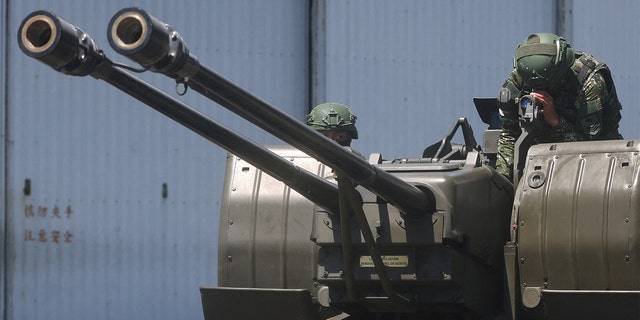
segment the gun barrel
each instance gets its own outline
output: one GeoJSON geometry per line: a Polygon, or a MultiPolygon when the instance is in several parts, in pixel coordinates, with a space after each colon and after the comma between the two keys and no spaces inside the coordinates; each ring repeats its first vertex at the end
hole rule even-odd
{"type": "Polygon", "coordinates": [[[85,32],[47,11],[37,11],[24,18],[18,33],[19,46],[25,54],[38,60],[65,74],[80,76],[88,75],[105,81],[218,145],[244,159],[263,171],[286,184],[308,199],[332,213],[339,213],[338,192],[336,185],[294,165],[266,148],[234,132],[194,109],[117,67],[96,48],[91,38],[85,32]]]}
{"type": "Polygon", "coordinates": [[[109,43],[115,51],[127,57],[152,71],[164,74],[183,83],[212,100],[286,142],[310,155],[329,166],[347,175],[358,184],[368,189],[406,213],[420,215],[433,212],[435,206],[432,191],[420,189],[382,170],[351,152],[339,146],[299,121],[282,112],[220,75],[200,64],[197,58],[191,54],[181,36],[168,25],[139,8],[125,8],[116,13],[110,21],[108,31],[109,43]]]}
{"type": "Polygon", "coordinates": [[[99,59],[94,41],[82,30],[51,13],[46,11],[39,10],[31,13],[23,20],[18,32],[18,44],[23,53],[48,65],[57,71],[70,75],[83,76],[88,74],[95,66],[99,59]]]}

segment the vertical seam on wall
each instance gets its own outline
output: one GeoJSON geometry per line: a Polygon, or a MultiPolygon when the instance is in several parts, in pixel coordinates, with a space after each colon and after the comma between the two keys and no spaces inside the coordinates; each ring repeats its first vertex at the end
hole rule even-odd
{"type": "Polygon", "coordinates": [[[311,107],[310,107],[313,102],[313,89],[314,69],[313,64],[314,56],[313,52],[314,48],[313,44],[314,22],[314,4],[317,0],[309,0],[308,5],[307,46],[307,63],[308,67],[307,84],[307,99],[305,113],[307,113],[310,111],[311,107]]]}
{"type": "Polygon", "coordinates": [[[308,106],[309,111],[317,104],[325,102],[326,98],[326,27],[325,23],[326,13],[326,7],[325,0],[311,0],[310,17],[310,74],[309,78],[310,98],[310,102],[308,106]]]}
{"type": "Polygon", "coordinates": [[[8,286],[7,281],[8,266],[7,245],[7,219],[9,210],[8,201],[8,183],[7,179],[8,171],[8,141],[9,137],[8,120],[8,85],[7,81],[8,77],[8,42],[10,37],[8,33],[9,27],[9,0],[2,0],[0,3],[0,14],[3,18],[4,23],[0,24],[0,34],[4,35],[4,40],[0,42],[0,52],[2,57],[0,64],[0,94],[2,98],[0,117],[2,129],[0,143],[1,152],[2,157],[0,163],[2,167],[0,175],[2,182],[0,199],[3,205],[3,210],[0,219],[2,231],[2,239],[0,239],[2,262],[2,271],[0,283],[2,284],[1,299],[2,319],[8,319],[8,314],[7,307],[8,303],[7,290],[8,286]]]}
{"type": "Polygon", "coordinates": [[[555,32],[558,35],[570,40],[573,38],[573,0],[556,0],[555,32]]]}

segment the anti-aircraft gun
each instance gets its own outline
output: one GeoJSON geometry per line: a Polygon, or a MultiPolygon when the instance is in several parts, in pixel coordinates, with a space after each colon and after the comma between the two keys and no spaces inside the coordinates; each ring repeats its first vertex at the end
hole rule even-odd
{"type": "Polygon", "coordinates": [[[356,319],[423,319],[427,318],[536,319],[603,314],[592,300],[607,304],[607,316],[638,316],[639,286],[638,269],[638,197],[634,192],[638,182],[638,140],[596,144],[559,144],[534,146],[529,153],[523,179],[514,196],[513,185],[489,166],[465,119],[460,119],[441,143],[426,149],[421,159],[384,160],[374,153],[367,162],[200,64],[177,32],[142,9],[127,7],[114,15],[107,32],[112,48],[152,71],[162,73],[236,113],[296,148],[282,147],[269,150],[246,139],[126,72],[126,67],[108,60],[85,32],[48,12],[36,11],[22,21],[17,39],[23,52],[68,75],[95,77],[112,85],[230,151],[221,214],[219,249],[219,288],[201,288],[205,319],[322,319],[344,312],[356,319]],[[466,146],[450,144],[456,129],[462,128],[466,146]],[[278,179],[262,184],[261,171],[278,179]],[[290,158],[312,172],[292,165],[290,158]],[[584,234],[595,233],[600,237],[594,240],[584,234]],[[562,171],[558,167],[571,167],[576,170],[562,171]]]}
{"type": "Polygon", "coordinates": [[[640,317],[640,272],[638,260],[640,252],[638,232],[639,220],[637,189],[639,175],[638,164],[638,140],[593,141],[535,144],[533,138],[547,124],[539,112],[543,107],[526,90],[517,97],[511,97],[509,89],[503,88],[498,93],[497,104],[516,104],[521,132],[514,146],[513,180],[516,190],[511,221],[511,240],[505,247],[506,272],[511,301],[513,318],[536,319],[636,319],[640,317]]]}
{"type": "Polygon", "coordinates": [[[474,152],[456,161],[431,163],[411,162],[372,165],[325,139],[305,125],[257,99],[204,66],[190,52],[178,33],[143,10],[128,7],[115,14],[110,23],[107,33],[112,48],[148,69],[166,75],[204,95],[336,170],[339,177],[348,177],[347,181],[338,180],[342,200],[339,218],[316,211],[312,238],[320,247],[318,285],[328,287],[328,298],[324,298],[324,304],[340,305],[350,313],[360,310],[385,312],[415,312],[421,304],[453,305],[455,300],[479,314],[490,312],[500,292],[501,243],[506,230],[502,228],[510,211],[503,206],[510,202],[511,186],[492,170],[481,165],[480,153],[474,152]],[[437,261],[430,270],[421,270],[421,261],[437,261]],[[425,292],[430,282],[448,289],[425,292]],[[456,268],[465,268],[478,276],[474,281],[456,268]],[[349,211],[353,213],[358,229],[350,230],[349,211]],[[357,196],[348,180],[359,185],[357,196]],[[383,268],[384,261],[393,267],[383,268]],[[496,232],[483,234],[482,229],[496,232]],[[459,170],[466,165],[470,170],[459,170]],[[475,201],[480,198],[492,200],[475,201]],[[493,300],[482,298],[493,296],[493,300]]]}
{"type": "MultiPolygon", "coordinates": [[[[501,256],[507,233],[503,227],[507,222],[511,188],[507,181],[490,169],[481,165],[479,152],[475,151],[456,161],[431,164],[417,162],[373,164],[340,147],[300,122],[292,119],[221,77],[197,65],[197,60],[186,53],[186,47],[175,32],[141,10],[128,10],[117,15],[111,22],[110,41],[123,51],[134,53],[145,59],[147,53],[165,62],[186,61],[191,63],[183,80],[186,85],[216,98],[220,104],[233,110],[289,143],[320,160],[338,172],[338,195],[325,184],[306,177],[303,186],[313,184],[318,186],[296,189],[288,179],[280,179],[304,196],[318,194],[323,196],[311,200],[318,205],[318,209],[291,213],[306,217],[308,233],[303,236],[285,228],[288,241],[307,241],[314,252],[319,245],[319,253],[283,267],[274,261],[300,255],[288,249],[279,255],[261,256],[262,250],[232,250],[260,239],[240,239],[234,232],[242,227],[259,229],[245,234],[269,236],[263,229],[269,226],[241,224],[254,219],[245,216],[255,214],[259,222],[262,215],[275,215],[270,208],[261,208],[257,211],[223,213],[222,254],[219,279],[228,287],[238,287],[254,276],[253,287],[262,287],[273,282],[273,274],[286,273],[285,278],[303,278],[303,281],[284,281],[279,289],[307,289],[320,304],[336,306],[353,314],[383,311],[417,313],[425,304],[484,314],[497,308],[502,285],[501,256]],[[202,76],[209,77],[201,84],[185,80],[202,76]],[[259,268],[266,270],[247,274],[242,270],[259,268]],[[433,172],[432,177],[425,177],[421,172],[433,172]],[[432,267],[425,266],[427,261],[434,262],[432,267]],[[432,282],[434,290],[425,290],[432,282]],[[472,193],[473,188],[485,193],[472,193]],[[310,273],[307,265],[314,265],[310,273]],[[310,235],[316,243],[308,241],[310,235]]],[[[223,144],[231,135],[198,113],[143,83],[107,59],[84,32],[47,12],[35,12],[26,18],[20,29],[20,43],[24,52],[66,74],[81,76],[88,75],[104,80],[219,144],[223,144]]],[[[238,143],[243,140],[234,137],[233,142],[222,146],[272,175],[275,160],[263,161],[263,157],[250,155],[257,146],[238,143]]],[[[264,319],[264,309],[241,308],[253,295],[260,295],[261,290],[245,291],[242,299],[226,305],[235,318],[244,310],[258,310],[264,319]]],[[[207,299],[207,294],[221,292],[215,289],[203,289],[205,314],[213,303],[218,312],[224,312],[218,299],[207,299]]],[[[266,241],[265,246],[277,245],[278,249],[264,248],[266,252],[277,252],[282,243],[266,241]]],[[[181,74],[185,70],[169,65],[167,70],[181,74]]],[[[223,296],[237,295],[237,291],[225,290],[223,296]]],[[[288,304],[271,310],[292,309],[288,304]]],[[[296,208],[297,203],[287,203],[286,208],[296,208]]],[[[268,297],[280,292],[269,290],[268,297]]],[[[280,291],[285,296],[291,292],[280,291]]]]}

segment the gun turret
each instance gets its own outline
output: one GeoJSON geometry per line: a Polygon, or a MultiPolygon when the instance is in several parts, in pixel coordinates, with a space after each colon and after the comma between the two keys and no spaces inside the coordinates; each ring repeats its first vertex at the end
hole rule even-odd
{"type": "Polygon", "coordinates": [[[79,28],[47,11],[36,11],[26,17],[19,28],[18,37],[19,46],[25,54],[40,61],[65,74],[77,76],[91,76],[105,81],[218,145],[244,159],[263,171],[286,184],[308,199],[332,213],[338,213],[338,191],[336,185],[294,165],[266,148],[232,131],[196,110],[124,71],[106,57],[102,51],[98,50],[90,36],[79,28]]]}
{"type": "Polygon", "coordinates": [[[345,174],[356,183],[371,191],[405,213],[416,216],[434,212],[434,195],[426,188],[419,188],[388,173],[369,163],[357,155],[339,146],[299,121],[278,110],[220,75],[200,64],[197,58],[190,53],[184,41],[178,33],[166,24],[139,8],[125,8],[114,15],[109,24],[107,35],[111,46],[117,52],[126,56],[149,70],[164,74],[193,89],[279,138],[340,172],[345,174]]]}
{"type": "MultiPolygon", "coordinates": [[[[337,172],[337,185],[300,168],[271,151],[248,140],[127,72],[138,70],[110,61],[84,31],[46,11],[36,11],[25,19],[19,29],[19,44],[24,53],[68,75],[87,76],[103,80],[220,146],[282,182],[327,211],[313,210],[310,223],[283,224],[280,234],[271,228],[276,224],[260,225],[254,217],[275,221],[281,211],[273,199],[281,199],[281,184],[266,184],[254,189],[250,183],[229,195],[230,183],[225,183],[228,201],[222,205],[219,247],[219,276],[223,288],[203,288],[203,310],[258,311],[271,307],[263,298],[218,299],[217,293],[228,297],[231,287],[261,298],[265,292],[287,296],[276,305],[289,307],[288,301],[304,298],[304,305],[314,304],[360,315],[383,312],[446,314],[452,304],[456,313],[488,314],[498,309],[503,275],[499,272],[504,243],[507,238],[512,187],[501,175],[485,165],[466,120],[460,119],[438,147],[429,148],[431,159],[404,159],[388,162],[378,158],[375,165],[328,139],[302,122],[292,118],[202,65],[190,52],[178,33],[141,9],[131,8],[118,12],[111,21],[108,30],[109,41],[116,51],[141,64],[145,69],[164,74],[218,103],[284,141],[337,172]],[[468,152],[463,147],[452,149],[450,141],[458,127],[463,127],[466,143],[474,149],[468,152]],[[259,208],[249,201],[264,187],[265,200],[259,208]],[[241,290],[278,287],[287,290],[241,290]],[[248,300],[256,304],[256,308],[245,308],[248,300]]],[[[228,163],[227,178],[244,176],[245,167],[228,163]]],[[[294,203],[300,212],[312,203],[294,203]]]]}

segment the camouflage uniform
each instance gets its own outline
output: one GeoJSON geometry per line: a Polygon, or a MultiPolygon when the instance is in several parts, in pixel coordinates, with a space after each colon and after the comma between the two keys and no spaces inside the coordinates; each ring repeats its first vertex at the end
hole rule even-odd
{"type": "MultiPolygon", "coordinates": [[[[568,73],[560,88],[551,88],[548,92],[553,96],[555,109],[560,119],[560,124],[552,128],[546,121],[542,121],[543,130],[537,130],[532,143],[543,143],[598,140],[623,139],[618,130],[621,106],[616,93],[614,84],[608,67],[589,54],[582,52],[576,52],[572,72],[568,73]]],[[[500,105],[503,126],[498,143],[498,157],[496,165],[499,172],[511,179],[513,170],[514,150],[514,145],[521,132],[518,120],[518,106],[513,98],[508,104],[500,105]]],[[[511,97],[519,97],[523,89],[523,80],[514,69],[510,76],[502,86],[511,92],[511,97]]]]}

